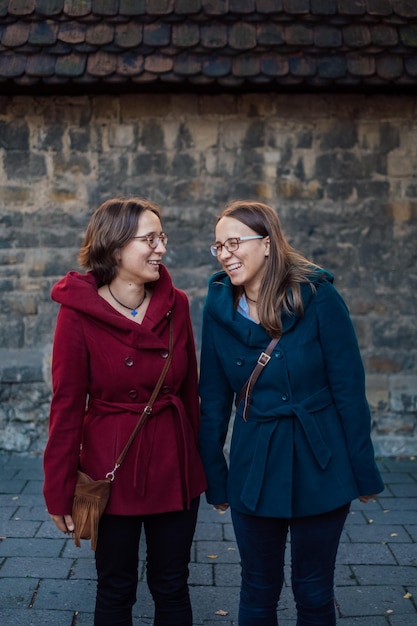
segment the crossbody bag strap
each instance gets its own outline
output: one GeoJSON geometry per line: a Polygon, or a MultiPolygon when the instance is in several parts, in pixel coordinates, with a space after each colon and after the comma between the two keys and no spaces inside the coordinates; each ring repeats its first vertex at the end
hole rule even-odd
{"type": "Polygon", "coordinates": [[[153,405],[158,395],[163,383],[171,363],[173,354],[174,333],[173,332],[173,315],[171,312],[170,320],[169,353],[161,374],[148,403],[144,409],[125,447],[119,456],[112,471],[106,474],[106,477],[112,481],[114,480],[115,472],[119,468],[125,457],[134,439],[145,423],[152,412],[153,405]]]}
{"type": "Polygon", "coordinates": [[[259,376],[271,359],[271,353],[281,338],[273,338],[267,347],[266,350],[261,353],[258,359],[255,367],[239,394],[236,405],[238,407],[244,398],[245,401],[242,418],[247,421],[252,392],[254,386],[259,376]]]}

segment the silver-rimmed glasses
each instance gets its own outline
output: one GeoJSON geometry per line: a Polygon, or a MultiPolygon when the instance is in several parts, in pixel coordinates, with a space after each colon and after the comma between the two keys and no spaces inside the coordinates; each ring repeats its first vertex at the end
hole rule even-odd
{"type": "Polygon", "coordinates": [[[224,243],[216,242],[210,246],[210,251],[212,255],[216,257],[220,255],[223,247],[229,252],[234,252],[238,249],[241,242],[258,239],[264,239],[264,237],[260,235],[254,235],[252,236],[234,237],[228,238],[224,243]]]}
{"type": "Polygon", "coordinates": [[[164,246],[166,246],[168,241],[168,236],[164,233],[156,234],[158,233],[151,233],[141,236],[136,236],[132,239],[137,239],[145,241],[151,249],[156,249],[161,241],[164,246]]]}

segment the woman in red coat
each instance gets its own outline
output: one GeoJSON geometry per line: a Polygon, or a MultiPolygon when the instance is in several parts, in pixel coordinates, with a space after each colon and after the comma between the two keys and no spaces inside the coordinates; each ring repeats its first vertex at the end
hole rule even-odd
{"type": "Polygon", "coordinates": [[[200,496],[207,486],[197,447],[199,408],[195,349],[187,296],[175,287],[161,260],[166,251],[167,237],[162,230],[158,207],[149,202],[133,198],[110,200],[101,205],[91,218],[79,257],[80,265],[89,271],[85,274],[71,272],[54,286],[51,297],[60,304],[54,339],[52,371],[53,388],[49,436],[44,457],[44,494],[48,510],[57,527],[66,534],[75,530],[71,514],[77,471],[79,467],[94,479],[101,479],[112,470],[152,393],[168,356],[170,317],[173,319],[174,339],[173,358],[162,388],[154,404],[152,414],[136,437],[112,484],[110,500],[99,526],[96,560],[98,580],[94,625],[101,626],[131,626],[138,579],[139,540],[143,526],[147,545],[147,581],[155,603],[155,626],[191,626],[192,618],[188,587],[188,567],[200,496]]]}

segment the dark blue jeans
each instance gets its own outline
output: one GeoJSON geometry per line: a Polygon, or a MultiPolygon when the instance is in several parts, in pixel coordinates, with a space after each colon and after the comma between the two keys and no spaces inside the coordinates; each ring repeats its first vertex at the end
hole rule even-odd
{"type": "Polygon", "coordinates": [[[292,587],[297,609],[297,626],[334,626],[336,621],[334,601],[334,572],[336,556],[340,538],[349,509],[347,505],[325,514],[301,518],[284,519],[280,518],[265,518],[247,515],[232,510],[232,519],[241,559],[242,573],[239,613],[239,626],[277,626],[277,607],[284,580],[284,559],[287,534],[290,529],[291,545],[292,587]]]}
{"type": "Polygon", "coordinates": [[[142,525],[145,531],[147,552],[146,556],[147,574],[147,582],[155,604],[154,626],[192,626],[192,613],[189,595],[188,582],[190,551],[195,529],[199,503],[198,498],[192,501],[190,510],[143,516],[130,516],[104,515],[100,521],[96,554],[97,588],[94,626],[132,626],[132,608],[135,603],[138,580],[139,547],[142,525]]]}

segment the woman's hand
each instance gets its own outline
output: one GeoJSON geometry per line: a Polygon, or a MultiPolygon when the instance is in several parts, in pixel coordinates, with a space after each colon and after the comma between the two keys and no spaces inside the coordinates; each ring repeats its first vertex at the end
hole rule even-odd
{"type": "Polygon", "coordinates": [[[227,503],[222,503],[224,504],[219,504],[213,505],[214,507],[214,509],[219,510],[223,512],[224,512],[229,508],[229,504],[227,503]]]}
{"type": "Polygon", "coordinates": [[[374,495],[363,496],[359,496],[359,501],[363,503],[367,503],[371,500],[376,498],[377,496],[377,494],[372,494],[374,495]]]}
{"type": "Polygon", "coordinates": [[[73,520],[71,515],[63,515],[65,516],[53,515],[49,515],[57,527],[60,531],[66,534],[71,534],[74,530],[74,525],[73,520]]]}

